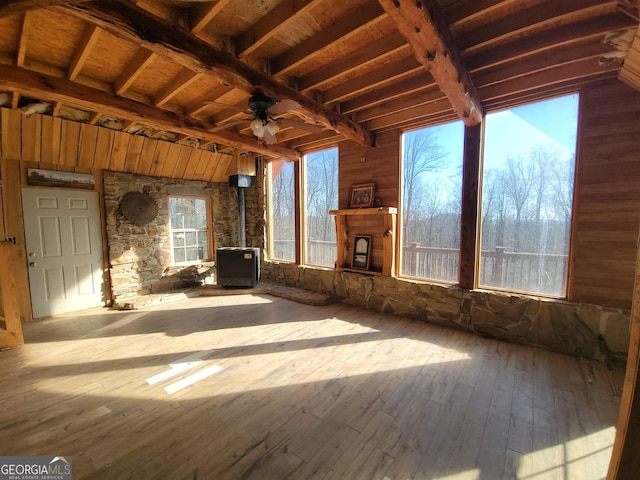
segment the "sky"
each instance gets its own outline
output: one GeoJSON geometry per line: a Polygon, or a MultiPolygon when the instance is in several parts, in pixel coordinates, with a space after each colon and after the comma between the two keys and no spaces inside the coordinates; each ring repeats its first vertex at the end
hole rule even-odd
{"type": "MultiPolygon", "coordinates": [[[[508,156],[526,155],[533,147],[542,144],[550,145],[561,151],[569,158],[575,150],[576,142],[576,125],[578,113],[578,95],[575,94],[504,110],[488,113],[485,128],[485,166],[498,166],[504,163],[508,156]]],[[[430,177],[444,180],[460,171],[462,163],[464,136],[464,125],[461,120],[445,124],[429,127],[435,134],[440,144],[448,154],[448,167],[437,173],[429,173],[430,177]]]]}

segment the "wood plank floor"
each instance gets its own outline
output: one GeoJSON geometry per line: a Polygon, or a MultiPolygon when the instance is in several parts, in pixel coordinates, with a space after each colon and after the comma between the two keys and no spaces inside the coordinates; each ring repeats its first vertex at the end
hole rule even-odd
{"type": "Polygon", "coordinates": [[[188,299],[131,312],[98,311],[25,325],[26,346],[0,353],[0,455],[72,455],[74,479],[458,479],[598,479],[606,477],[623,377],[623,366],[614,367],[527,347],[517,346],[341,304],[309,306],[266,295],[235,295],[188,299]]]}

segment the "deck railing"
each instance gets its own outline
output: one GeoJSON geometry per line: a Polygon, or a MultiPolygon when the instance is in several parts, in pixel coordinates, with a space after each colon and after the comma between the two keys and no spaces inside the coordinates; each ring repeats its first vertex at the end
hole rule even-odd
{"type": "MultiPolygon", "coordinates": [[[[480,285],[560,296],[564,294],[566,286],[567,255],[508,252],[505,247],[497,247],[492,250],[482,250],[480,258],[480,285]]],[[[459,268],[459,250],[448,248],[432,248],[413,243],[403,247],[401,272],[401,276],[456,282],[459,268]]],[[[311,240],[308,247],[309,263],[315,265],[334,266],[336,253],[336,242],[311,240]]],[[[274,241],[275,258],[289,260],[295,259],[295,241],[274,241]]]]}

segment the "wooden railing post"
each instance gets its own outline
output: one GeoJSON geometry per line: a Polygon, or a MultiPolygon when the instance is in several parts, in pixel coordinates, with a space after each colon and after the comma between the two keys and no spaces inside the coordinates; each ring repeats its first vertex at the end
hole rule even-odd
{"type": "Polygon", "coordinates": [[[503,265],[504,260],[505,256],[504,255],[506,247],[495,247],[496,253],[494,265],[492,278],[492,282],[496,285],[502,285],[503,265]]]}

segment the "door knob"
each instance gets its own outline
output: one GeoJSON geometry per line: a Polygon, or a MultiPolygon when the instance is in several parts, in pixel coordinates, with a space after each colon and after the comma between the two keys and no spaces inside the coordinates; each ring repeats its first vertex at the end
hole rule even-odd
{"type": "Polygon", "coordinates": [[[30,267],[34,267],[36,266],[36,262],[30,262],[29,265],[30,267]]]}

